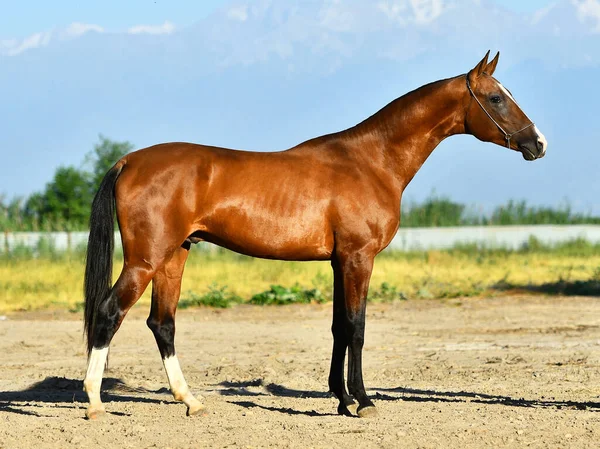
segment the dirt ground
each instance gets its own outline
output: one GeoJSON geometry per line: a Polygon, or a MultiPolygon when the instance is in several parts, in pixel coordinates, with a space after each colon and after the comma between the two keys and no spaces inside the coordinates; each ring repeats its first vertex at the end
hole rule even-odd
{"type": "Polygon", "coordinates": [[[66,313],[13,314],[0,321],[0,448],[137,447],[381,447],[462,448],[497,447],[600,448],[600,301],[596,298],[501,297],[492,299],[440,301],[419,300],[369,306],[364,360],[365,383],[380,412],[373,420],[336,416],[336,401],[326,392],[331,343],[331,305],[270,307],[241,306],[228,310],[183,310],[178,313],[176,347],[191,390],[203,396],[210,411],[206,417],[185,417],[185,406],[172,400],[154,339],[145,325],[145,307],[136,307],[127,318],[111,347],[110,367],[102,384],[108,417],[97,422],[84,420],[85,397],[81,389],[86,363],[79,316],[66,313]]]}

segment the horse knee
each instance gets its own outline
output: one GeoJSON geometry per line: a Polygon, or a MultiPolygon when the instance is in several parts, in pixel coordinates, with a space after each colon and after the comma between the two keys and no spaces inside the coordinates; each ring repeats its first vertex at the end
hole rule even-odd
{"type": "Polygon", "coordinates": [[[344,323],[343,323],[338,320],[333,322],[331,327],[331,331],[334,337],[340,337],[345,339],[346,333],[346,331],[344,323]]]}
{"type": "Polygon", "coordinates": [[[355,334],[352,339],[352,346],[354,347],[363,348],[364,344],[364,335],[356,333],[355,334]]]}

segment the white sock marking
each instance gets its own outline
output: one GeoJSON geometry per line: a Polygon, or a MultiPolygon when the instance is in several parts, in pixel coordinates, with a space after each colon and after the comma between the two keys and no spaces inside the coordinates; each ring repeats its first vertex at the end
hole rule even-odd
{"type": "Polygon", "coordinates": [[[162,360],[165,368],[169,383],[174,396],[176,397],[178,396],[183,397],[188,390],[187,384],[184,377],[182,372],[180,366],[177,356],[173,355],[162,360]]]}
{"type": "Polygon", "coordinates": [[[100,392],[101,384],[109,348],[106,347],[101,349],[93,348],[92,349],[89,359],[87,372],[84,381],[84,390],[87,392],[90,403],[90,407],[101,407],[100,392]]]}
{"type": "Polygon", "coordinates": [[[189,408],[196,408],[202,406],[199,402],[192,394],[189,389],[182,372],[177,356],[174,355],[163,359],[163,362],[173,396],[176,400],[183,401],[189,408]]]}

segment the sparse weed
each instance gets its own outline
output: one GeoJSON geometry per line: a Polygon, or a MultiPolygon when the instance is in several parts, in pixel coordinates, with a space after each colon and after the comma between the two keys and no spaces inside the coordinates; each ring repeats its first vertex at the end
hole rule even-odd
{"type": "Polygon", "coordinates": [[[242,298],[234,294],[227,291],[228,287],[226,286],[219,286],[216,284],[212,284],[209,288],[208,292],[202,295],[198,295],[192,292],[188,292],[184,298],[180,299],[178,307],[182,309],[201,306],[220,308],[228,308],[235,304],[243,302],[242,298]]]}

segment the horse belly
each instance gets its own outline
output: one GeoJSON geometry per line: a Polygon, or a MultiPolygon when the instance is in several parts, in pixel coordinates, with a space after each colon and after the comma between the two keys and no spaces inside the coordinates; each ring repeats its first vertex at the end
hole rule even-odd
{"type": "Polygon", "coordinates": [[[252,212],[230,209],[213,216],[208,219],[201,234],[203,239],[234,251],[251,256],[271,259],[290,260],[325,260],[330,258],[333,248],[333,234],[329,228],[323,214],[315,214],[313,210],[306,213],[295,213],[291,215],[284,215],[271,211],[252,212]]]}

